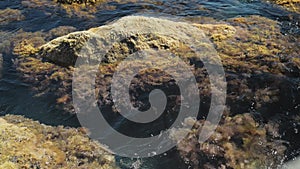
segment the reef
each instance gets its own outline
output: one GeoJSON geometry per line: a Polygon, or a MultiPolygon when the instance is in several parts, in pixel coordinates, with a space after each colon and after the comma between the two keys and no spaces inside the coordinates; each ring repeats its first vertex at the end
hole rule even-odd
{"type": "MultiPolygon", "coordinates": [[[[210,94],[211,90],[207,72],[201,61],[195,57],[193,52],[181,39],[155,34],[135,34],[115,43],[107,52],[98,68],[98,75],[96,79],[96,88],[99,107],[105,110],[106,114],[113,119],[118,111],[114,106],[110,91],[113,75],[119,63],[124,61],[129,72],[135,63],[123,60],[129,55],[141,50],[152,49],[166,50],[181,58],[186,64],[193,68],[193,73],[196,78],[200,92],[201,102],[198,120],[199,125],[194,128],[190,137],[178,146],[179,150],[192,166],[201,168],[205,165],[209,168],[212,164],[205,164],[198,160],[204,157],[211,160],[221,160],[215,167],[248,168],[254,168],[258,166],[274,166],[286,159],[284,155],[300,148],[294,138],[299,134],[295,132],[299,126],[292,125],[299,123],[300,93],[299,82],[300,64],[299,51],[300,53],[299,37],[282,34],[280,24],[276,21],[259,16],[249,16],[229,19],[222,21],[217,21],[213,19],[202,20],[197,23],[196,19],[189,24],[203,31],[213,45],[221,59],[225,71],[227,83],[227,96],[226,105],[228,110],[214,136],[206,143],[200,146],[195,135],[201,128],[201,122],[207,113],[209,108],[210,94]],[[210,147],[219,149],[218,152],[209,152],[210,147]],[[288,134],[285,137],[278,137],[284,133],[288,134]],[[283,140],[291,144],[283,145],[283,140]]],[[[115,26],[123,27],[127,21],[132,22],[132,17],[125,17],[120,20],[102,27],[95,28],[85,31],[75,32],[55,39],[41,46],[32,48],[21,46],[14,52],[19,56],[15,63],[17,68],[23,75],[24,81],[32,83],[38,93],[52,93],[57,96],[57,103],[68,112],[74,112],[71,102],[72,76],[76,59],[84,57],[80,52],[85,43],[102,30],[115,26]],[[24,52],[19,49],[30,49],[24,52]]],[[[146,109],[149,104],[143,96],[155,88],[162,88],[167,94],[178,90],[171,76],[156,69],[150,69],[141,72],[133,79],[130,88],[130,92],[132,96],[132,104],[141,109],[146,109]]],[[[172,102],[167,105],[168,113],[167,118],[172,119],[178,107],[178,99],[176,95],[168,95],[168,100],[172,102]]],[[[140,17],[151,28],[155,26],[154,18],[140,17]]],[[[186,23],[174,22],[177,28],[183,28],[186,23]]],[[[178,67],[177,63],[175,62],[170,65],[161,65],[165,66],[178,67]]],[[[163,23],[169,23],[164,19],[157,19],[163,23]]],[[[178,69],[175,73],[180,73],[184,70],[178,69]]],[[[100,59],[91,57],[91,61],[100,59]]]]}
{"type": "Polygon", "coordinates": [[[0,147],[1,151],[0,158],[0,169],[30,168],[95,168],[112,169],[116,168],[114,156],[106,150],[104,146],[101,145],[97,142],[89,139],[87,135],[87,131],[81,128],[65,128],[61,126],[55,127],[47,126],[21,116],[7,115],[0,118],[0,147]]]}

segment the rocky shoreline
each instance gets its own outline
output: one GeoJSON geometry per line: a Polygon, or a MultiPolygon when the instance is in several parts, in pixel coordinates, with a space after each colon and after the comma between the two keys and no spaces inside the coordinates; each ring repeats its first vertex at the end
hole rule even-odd
{"type": "MultiPolygon", "coordinates": [[[[98,68],[98,76],[96,80],[96,88],[99,107],[104,110],[107,119],[113,121],[121,117],[114,106],[110,88],[112,81],[112,77],[118,65],[126,56],[138,51],[147,49],[164,50],[170,51],[183,60],[192,68],[197,81],[200,92],[201,102],[198,119],[187,119],[183,124],[187,126],[193,125],[187,138],[181,141],[176,148],[183,162],[187,167],[208,169],[215,168],[278,168],[285,162],[299,156],[300,148],[299,144],[300,116],[300,41],[299,26],[300,0],[272,0],[266,1],[268,5],[281,6],[283,11],[290,11],[289,15],[282,16],[284,21],[255,15],[238,16],[221,20],[211,17],[181,17],[176,20],[157,17],[158,21],[162,23],[174,22],[176,26],[183,27],[186,23],[202,31],[211,42],[222,60],[227,82],[227,92],[226,107],[220,123],[215,132],[205,143],[199,143],[198,137],[208,111],[211,98],[211,90],[208,75],[203,63],[193,56],[194,54],[180,38],[161,36],[157,34],[135,34],[113,45],[98,68]]],[[[0,81],[3,67],[3,57],[14,54],[14,67],[20,74],[22,80],[31,86],[37,98],[43,95],[55,95],[57,107],[74,116],[75,111],[72,102],[72,79],[76,59],[81,57],[79,50],[96,34],[113,25],[109,23],[101,27],[97,27],[82,31],[77,31],[76,25],[55,27],[48,30],[32,31],[24,29],[19,29],[17,24],[12,26],[12,32],[1,31],[0,54],[0,81]]],[[[82,128],[75,128],[47,126],[21,116],[8,115],[0,117],[0,169],[21,168],[117,168],[115,157],[102,144],[87,137],[88,131],[82,128]]],[[[93,20],[99,10],[113,10],[125,3],[134,4],[137,0],[121,1],[89,0],[21,0],[22,9],[14,9],[8,8],[0,10],[0,26],[10,27],[9,23],[14,23],[26,20],[30,12],[21,10],[28,7],[31,11],[48,9],[42,14],[51,19],[53,10],[62,18],[89,19],[93,20]]],[[[167,94],[179,90],[171,76],[157,69],[151,69],[142,72],[134,78],[131,87],[132,102],[134,106],[145,109],[149,106],[145,94],[156,88],[162,88],[167,94]]],[[[167,95],[170,102],[167,106],[169,112],[158,122],[169,127],[176,116],[179,104],[177,95],[167,95]]],[[[178,2],[173,9],[170,4],[147,0],[142,8],[149,9],[175,15],[182,4],[178,2]],[[161,8],[152,7],[157,5],[161,8]]],[[[154,28],[153,17],[147,17],[139,16],[141,20],[148,23],[147,27],[154,28]]],[[[125,23],[133,18],[129,16],[114,22],[116,26],[124,27],[125,23]]],[[[178,137],[181,133],[181,129],[173,129],[171,136],[174,141],[178,141],[178,137]]],[[[159,131],[161,126],[150,126],[149,133],[142,131],[146,135],[153,132],[159,131]]],[[[130,125],[119,130],[125,134],[132,134],[130,125]]],[[[136,65],[127,61],[125,65],[129,70],[136,65]]],[[[207,10],[203,7],[199,7],[202,12],[207,10]]],[[[182,73],[179,68],[176,73],[182,73]]],[[[120,13],[117,17],[125,15],[120,13]]],[[[166,66],[179,66],[175,64],[166,66]]],[[[87,24],[86,28],[92,27],[87,24]]],[[[208,12],[205,16],[212,14],[208,12]]]]}
{"type": "MultiPolygon", "coordinates": [[[[203,98],[201,104],[201,116],[191,132],[190,137],[179,144],[178,149],[186,161],[194,168],[209,168],[213,167],[238,168],[254,168],[260,166],[277,166],[287,159],[287,155],[299,147],[293,139],[294,129],[287,126],[296,123],[300,116],[298,103],[300,102],[299,81],[300,63],[298,42],[293,36],[282,35],[278,22],[259,16],[251,16],[229,19],[225,22],[215,21],[207,23],[189,23],[202,30],[210,38],[222,60],[228,85],[227,110],[217,131],[207,143],[200,146],[197,142],[197,134],[202,123],[201,118],[209,110],[207,103],[210,99],[210,90],[207,74],[200,61],[194,60],[193,55],[180,40],[154,35],[136,35],[115,44],[106,56],[104,63],[99,66],[99,77],[96,81],[99,100],[98,105],[107,111],[107,116],[112,119],[116,117],[116,110],[113,106],[110,91],[111,78],[118,63],[127,55],[139,50],[151,48],[162,49],[167,49],[171,51],[195,68],[193,73],[196,77],[200,91],[199,95],[203,98]],[[282,137],[283,132],[289,133],[292,138],[282,137]],[[205,158],[205,162],[198,160],[205,158]],[[262,164],[261,159],[266,159],[262,164]],[[284,114],[288,111],[289,115],[284,114]]],[[[87,40],[91,37],[92,33],[100,32],[108,27],[100,27],[84,31],[71,33],[53,40],[39,47],[28,41],[13,51],[19,56],[15,63],[18,69],[23,75],[25,81],[33,83],[38,93],[54,93],[57,97],[57,102],[64,109],[70,112],[74,112],[71,103],[71,90],[73,66],[76,59],[81,56],[77,53],[87,40]]],[[[176,89],[171,79],[158,70],[152,70],[141,73],[140,78],[134,81],[132,94],[138,98],[144,93],[150,92],[153,87],[167,86],[167,91],[176,89]],[[161,74],[162,78],[153,83],[150,79],[157,74],[161,74]]],[[[142,100],[135,100],[135,105],[142,107],[146,105],[142,100]]],[[[169,108],[176,110],[177,105],[172,103],[169,108]]],[[[150,23],[152,18],[140,17],[150,23]]],[[[127,17],[122,20],[130,20],[132,17],[127,17]]],[[[126,63],[129,68],[131,63],[126,63]]],[[[172,115],[167,117],[173,119],[172,115]]]]}

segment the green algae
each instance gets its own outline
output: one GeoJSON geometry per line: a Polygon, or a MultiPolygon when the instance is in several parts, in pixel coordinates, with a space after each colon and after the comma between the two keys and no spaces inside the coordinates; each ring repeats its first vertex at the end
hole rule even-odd
{"type": "Polygon", "coordinates": [[[61,126],[57,127],[46,126],[35,121],[18,116],[11,115],[7,115],[0,118],[0,165],[0,169],[15,168],[99,168],[108,169],[117,168],[114,163],[114,158],[110,153],[105,150],[105,148],[95,141],[93,141],[88,138],[85,129],[65,128],[61,126]]]}

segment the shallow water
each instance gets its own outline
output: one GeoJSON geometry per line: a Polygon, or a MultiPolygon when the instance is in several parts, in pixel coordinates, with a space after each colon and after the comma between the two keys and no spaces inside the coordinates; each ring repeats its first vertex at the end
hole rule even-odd
{"type": "MultiPolygon", "coordinates": [[[[179,1],[171,0],[157,0],[134,3],[131,2],[120,4],[113,2],[107,4],[114,7],[114,9],[97,10],[94,14],[94,18],[88,18],[77,15],[68,15],[65,10],[57,6],[53,8],[48,1],[45,5],[30,7],[25,1],[17,0],[2,0],[0,3],[0,9],[4,9],[8,8],[21,10],[25,18],[24,20],[11,22],[0,26],[0,31],[6,32],[5,36],[0,37],[1,42],[5,40],[21,29],[27,32],[34,32],[39,31],[46,32],[59,26],[72,26],[79,30],[84,30],[93,27],[100,26],[106,23],[117,19],[123,16],[139,13],[146,13],[149,15],[161,15],[181,18],[186,17],[208,16],[220,20],[241,16],[254,15],[259,15],[280,21],[282,24],[282,32],[287,33],[300,34],[298,20],[291,20],[291,15],[295,18],[300,18],[299,14],[287,11],[277,6],[273,5],[257,0],[217,0],[213,1],[203,0],[183,0],[179,1]]],[[[77,127],[80,126],[75,116],[66,113],[56,107],[56,101],[54,97],[50,95],[45,95],[41,97],[36,97],[34,91],[31,90],[31,84],[23,83],[13,65],[11,60],[15,58],[11,53],[3,52],[3,64],[2,77],[0,80],[0,115],[9,114],[14,114],[23,115],[49,125],[61,125],[77,127]]],[[[158,157],[141,160],[141,168],[175,168],[181,167],[179,158],[172,150],[166,154],[158,157]]],[[[123,158],[117,158],[119,165],[123,168],[131,168],[132,162],[137,161],[123,158]]]]}

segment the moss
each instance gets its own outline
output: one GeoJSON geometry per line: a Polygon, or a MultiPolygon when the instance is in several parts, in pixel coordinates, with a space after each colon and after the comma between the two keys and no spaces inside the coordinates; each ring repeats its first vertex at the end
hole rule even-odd
{"type": "Polygon", "coordinates": [[[52,127],[40,124],[37,122],[19,116],[7,115],[0,119],[0,146],[1,150],[0,161],[0,168],[58,168],[117,168],[114,163],[114,157],[109,153],[98,143],[89,139],[83,131],[83,130],[71,128],[67,129],[60,126],[58,127],[52,127]]]}

